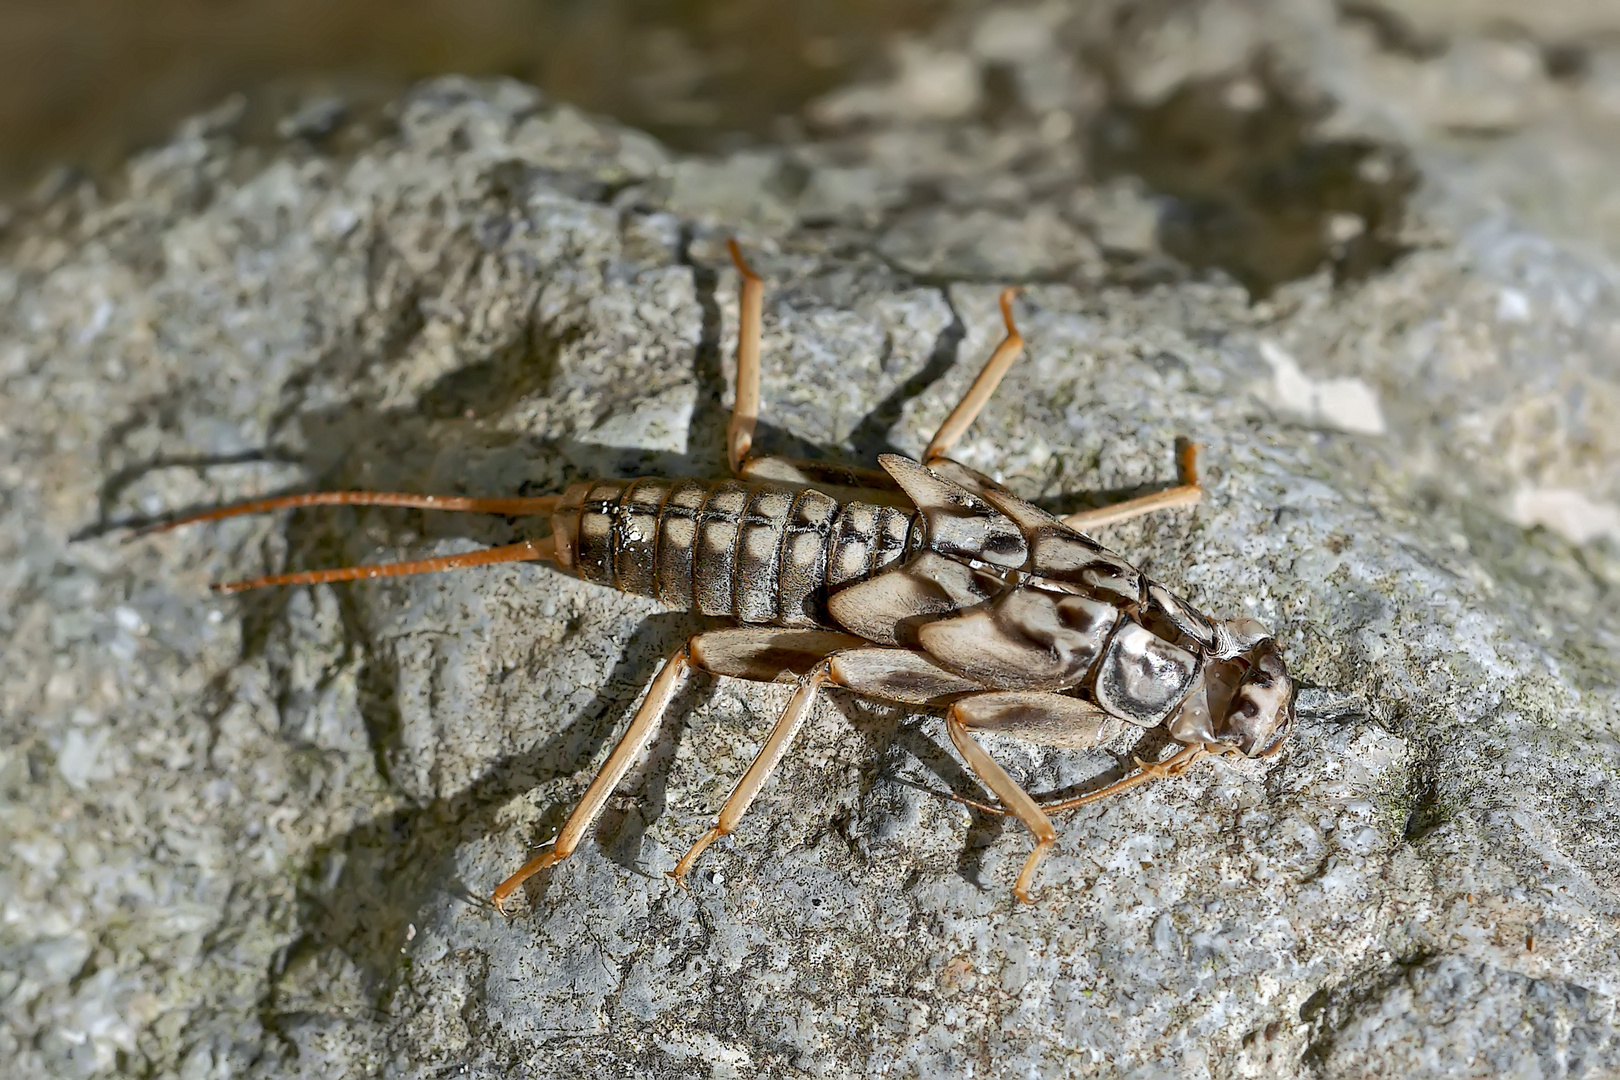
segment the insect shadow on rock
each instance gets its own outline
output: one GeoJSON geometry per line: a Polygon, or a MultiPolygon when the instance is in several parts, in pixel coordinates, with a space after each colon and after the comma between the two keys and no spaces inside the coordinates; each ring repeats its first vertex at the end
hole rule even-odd
{"type": "Polygon", "coordinates": [[[581,481],[558,495],[491,498],[355,491],[317,492],[256,500],[167,521],[146,532],[290,507],[364,505],[549,517],[552,535],[485,550],[402,562],[280,574],[214,586],[217,592],[405,575],[516,561],[545,561],[582,579],[737,624],[693,635],[663,663],[625,732],[549,847],[496,887],[490,899],[500,911],[531,877],[572,853],[655,733],[689,670],[798,687],[709,829],[668,874],[681,885],[707,846],[733,831],[786,753],[823,688],[834,685],[875,700],[942,711],[955,749],[1000,805],[958,800],[1021,821],[1037,840],[1013,887],[1025,902],[1038,865],[1057,837],[1049,816],[1182,771],[1206,753],[1268,756],[1282,747],[1294,716],[1292,683],[1270,632],[1250,618],[1211,619],[1081,531],[1200,500],[1195,445],[1182,447],[1177,487],[1058,519],[946,455],[983,408],[1024,345],[1013,318],[1011,287],[999,297],[1007,334],[918,460],[880,454],[877,470],[751,453],[759,406],[763,283],[730,241],[741,284],[735,404],[725,435],[731,476],[707,481],[651,477],[581,481]],[[1043,806],[1024,791],[972,736],[979,729],[1054,747],[1095,748],[1127,724],[1163,730],[1180,749],[1098,790],[1043,806]]]}

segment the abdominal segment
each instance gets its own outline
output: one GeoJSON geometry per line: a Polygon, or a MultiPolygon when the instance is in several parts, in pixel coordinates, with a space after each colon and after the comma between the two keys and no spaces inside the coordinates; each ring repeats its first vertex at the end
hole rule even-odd
{"type": "Polygon", "coordinates": [[[568,490],[553,525],[574,530],[574,570],[584,579],[711,616],[730,617],[743,624],[806,627],[827,625],[826,604],[831,589],[867,580],[897,562],[907,551],[915,516],[895,507],[839,500],[812,487],[777,482],[728,479],[706,482],[657,478],[594,481],[568,490]]]}

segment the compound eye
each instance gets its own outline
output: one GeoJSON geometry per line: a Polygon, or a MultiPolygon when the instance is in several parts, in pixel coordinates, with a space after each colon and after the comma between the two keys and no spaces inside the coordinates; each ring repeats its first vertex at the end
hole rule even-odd
{"type": "Polygon", "coordinates": [[[1256,645],[1246,657],[1251,666],[1234,695],[1229,709],[1216,734],[1219,741],[1236,746],[1245,756],[1255,756],[1273,749],[1278,733],[1286,728],[1292,703],[1292,682],[1274,642],[1267,639],[1256,645]]]}

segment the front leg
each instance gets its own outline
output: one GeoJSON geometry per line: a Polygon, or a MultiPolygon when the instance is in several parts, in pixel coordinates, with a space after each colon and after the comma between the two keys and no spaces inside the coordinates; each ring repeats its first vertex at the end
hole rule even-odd
{"type": "Polygon", "coordinates": [[[994,692],[966,697],[950,705],[946,719],[948,735],[967,764],[1009,811],[1031,831],[1037,841],[1014,885],[1015,896],[1022,902],[1031,902],[1030,890],[1037,867],[1056,841],[1056,831],[1045,811],[971,736],[969,727],[1000,732],[1043,744],[1078,748],[1100,745],[1118,731],[1121,723],[1085,701],[1058,694],[1031,692],[994,692]]]}
{"type": "Polygon", "coordinates": [[[1149,762],[1133,757],[1136,771],[1098,790],[1054,803],[1043,804],[1045,812],[1055,813],[1077,808],[1112,796],[1154,780],[1178,776],[1196,761],[1210,752],[1208,747],[1202,744],[1185,745],[1167,760],[1160,762],[1149,762]]]}

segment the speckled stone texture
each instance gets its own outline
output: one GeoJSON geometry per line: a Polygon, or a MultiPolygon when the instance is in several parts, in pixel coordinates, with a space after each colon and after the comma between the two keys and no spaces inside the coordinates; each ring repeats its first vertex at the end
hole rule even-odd
{"type": "MultiPolygon", "coordinates": [[[[1092,4],[969,11],[897,49],[894,77],[817,102],[813,138],[695,161],[513,85],[429,84],[401,103],[366,151],[337,161],[306,145],[238,146],[229,108],[195,120],[102,191],[70,185],[16,214],[0,240],[0,1059],[13,1076],[514,1077],[1620,1076],[1620,549],[1620,245],[1595,184],[1620,56],[1591,49],[1574,75],[1541,59],[1578,33],[1530,20],[1506,39],[1442,5],[1406,23],[1283,3],[1185,5],[1146,26],[1092,4]],[[716,812],[788,690],[697,677],[588,840],[503,920],[480,898],[556,831],[667,653],[702,622],[531,565],[214,599],[206,583],[260,572],[461,551],[518,537],[536,524],[384,510],[307,512],[200,527],[128,543],[117,524],[258,493],[318,487],[541,494],[587,475],[718,473],[737,289],[720,242],[736,228],[767,278],[763,442],[766,450],[867,460],[885,448],[917,453],[996,341],[996,289],[1017,280],[1028,349],[958,455],[1060,510],[1169,483],[1177,435],[1203,444],[1208,498],[1199,506],[1104,530],[1101,538],[1215,615],[1253,614],[1273,627],[1302,686],[1297,737],[1277,760],[1203,763],[1183,777],[1064,817],[1031,906],[1010,896],[1029,836],[940,796],[978,793],[935,719],[832,694],[736,835],[710,849],[686,893],[662,876],[716,812]],[[1191,133],[1230,156],[1200,195],[1147,152],[1191,133]],[[1254,116],[1294,129],[1280,150],[1244,126],[1254,116]],[[1242,172],[1272,153],[1283,194],[1242,172]]],[[[1128,768],[1129,738],[1102,753],[986,742],[1036,793],[1081,790],[1128,768]]]]}

